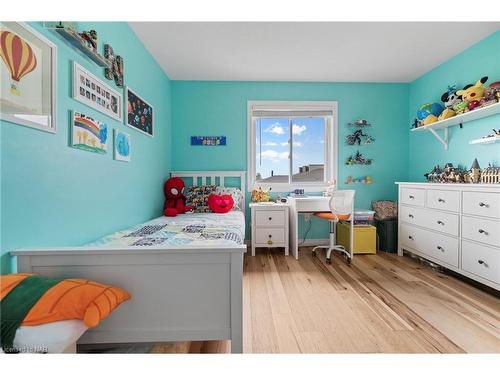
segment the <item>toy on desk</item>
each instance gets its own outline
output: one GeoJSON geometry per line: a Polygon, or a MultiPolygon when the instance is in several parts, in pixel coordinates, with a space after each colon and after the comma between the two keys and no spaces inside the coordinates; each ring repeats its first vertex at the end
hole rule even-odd
{"type": "Polygon", "coordinates": [[[292,197],[304,197],[305,195],[305,190],[303,189],[295,189],[288,194],[292,197]]]}
{"type": "Polygon", "coordinates": [[[269,202],[270,200],[270,194],[271,188],[268,189],[270,190],[265,190],[260,187],[257,190],[255,187],[252,191],[252,195],[251,196],[252,202],[269,202]]]}

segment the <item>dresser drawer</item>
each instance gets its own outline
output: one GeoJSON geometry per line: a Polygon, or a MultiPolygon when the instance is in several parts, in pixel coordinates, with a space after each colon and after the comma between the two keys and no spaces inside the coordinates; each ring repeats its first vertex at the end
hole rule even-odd
{"type": "Polygon", "coordinates": [[[407,188],[402,188],[401,191],[400,203],[418,206],[422,206],[422,208],[425,204],[425,190],[423,189],[407,188]]]}
{"type": "Polygon", "coordinates": [[[459,239],[431,232],[424,229],[414,227],[406,224],[401,224],[401,241],[402,245],[420,251],[420,252],[450,265],[458,268],[458,255],[459,239]]]}
{"type": "Polygon", "coordinates": [[[463,216],[462,219],[462,237],[472,240],[495,246],[500,247],[500,221],[463,216]]]}
{"type": "Polygon", "coordinates": [[[428,189],[427,192],[427,196],[426,200],[427,204],[427,207],[455,212],[459,213],[460,197],[460,191],[448,190],[449,191],[443,190],[428,189]]]}
{"type": "Polygon", "coordinates": [[[285,244],[285,232],[284,228],[267,228],[259,227],[255,229],[256,237],[256,245],[273,246],[281,245],[281,246],[285,244]]]}
{"type": "Polygon", "coordinates": [[[500,193],[481,192],[477,192],[463,191],[462,212],[466,214],[470,214],[500,219],[500,193]]]}
{"type": "Polygon", "coordinates": [[[415,207],[405,206],[400,206],[400,213],[401,220],[407,223],[416,225],[431,229],[454,236],[458,236],[459,232],[459,219],[458,215],[437,211],[415,207]]]}
{"type": "Polygon", "coordinates": [[[277,226],[283,227],[285,223],[285,211],[281,210],[260,210],[256,212],[256,227],[262,226],[269,227],[279,227],[277,226]]]}
{"type": "Polygon", "coordinates": [[[478,276],[496,283],[500,284],[500,250],[466,241],[462,241],[462,269],[478,276]]]}

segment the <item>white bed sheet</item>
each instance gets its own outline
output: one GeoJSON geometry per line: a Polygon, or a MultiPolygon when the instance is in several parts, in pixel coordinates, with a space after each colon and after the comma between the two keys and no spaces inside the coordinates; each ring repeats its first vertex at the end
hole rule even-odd
{"type": "Polygon", "coordinates": [[[172,217],[163,216],[121,231],[116,232],[91,243],[86,246],[136,246],[141,247],[186,245],[196,247],[219,245],[226,246],[244,243],[245,233],[245,218],[242,211],[231,211],[225,214],[207,213],[187,213],[172,217]]]}

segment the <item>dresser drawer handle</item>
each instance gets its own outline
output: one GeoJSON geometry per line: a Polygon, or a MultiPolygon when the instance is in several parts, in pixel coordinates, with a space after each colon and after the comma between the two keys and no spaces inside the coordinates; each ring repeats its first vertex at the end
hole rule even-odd
{"type": "Polygon", "coordinates": [[[446,201],[444,199],[440,198],[439,197],[438,202],[440,202],[444,203],[446,201]]]}
{"type": "Polygon", "coordinates": [[[411,218],[413,218],[415,217],[411,214],[409,214],[407,215],[411,218]]]}
{"type": "Polygon", "coordinates": [[[489,205],[485,203],[481,202],[479,204],[480,207],[489,207],[489,205]]]}
{"type": "Polygon", "coordinates": [[[444,248],[440,247],[442,246],[437,246],[437,249],[442,251],[443,252],[444,252],[444,248]]]}
{"type": "Polygon", "coordinates": [[[443,222],[439,220],[438,219],[437,224],[444,225],[444,222],[443,222]]]}
{"type": "Polygon", "coordinates": [[[411,199],[414,199],[414,196],[413,195],[409,195],[410,200],[411,199]]]}
{"type": "Polygon", "coordinates": [[[488,264],[484,261],[480,259],[479,258],[478,263],[485,266],[486,267],[488,267],[488,264]]]}
{"type": "Polygon", "coordinates": [[[488,235],[488,232],[482,229],[479,229],[478,232],[482,234],[488,235]]]}
{"type": "Polygon", "coordinates": [[[272,220],[272,217],[269,217],[268,220],[272,220]]]}
{"type": "Polygon", "coordinates": [[[412,240],[414,239],[413,236],[408,236],[409,239],[412,240]]]}

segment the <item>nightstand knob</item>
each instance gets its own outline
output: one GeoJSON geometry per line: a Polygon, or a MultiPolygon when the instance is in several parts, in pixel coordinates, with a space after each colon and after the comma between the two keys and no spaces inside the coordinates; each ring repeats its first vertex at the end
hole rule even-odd
{"type": "Polygon", "coordinates": [[[443,253],[444,251],[444,250],[441,246],[437,246],[437,249],[442,251],[443,253]]]}
{"type": "Polygon", "coordinates": [[[440,198],[439,197],[438,202],[440,202],[444,203],[446,201],[444,199],[440,198]]]}
{"type": "Polygon", "coordinates": [[[272,217],[269,217],[268,220],[272,220],[272,217]]]}
{"type": "Polygon", "coordinates": [[[414,199],[414,196],[410,195],[409,196],[410,199],[414,199]]]}
{"type": "Polygon", "coordinates": [[[409,239],[413,240],[413,236],[408,236],[409,239]]]}
{"type": "Polygon", "coordinates": [[[479,205],[480,207],[484,207],[484,206],[488,207],[488,205],[482,202],[480,202],[479,205]]]}

